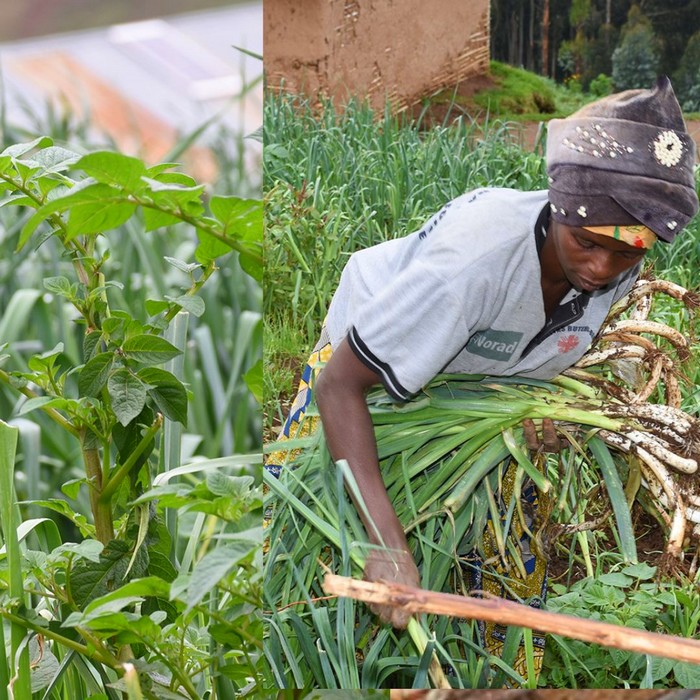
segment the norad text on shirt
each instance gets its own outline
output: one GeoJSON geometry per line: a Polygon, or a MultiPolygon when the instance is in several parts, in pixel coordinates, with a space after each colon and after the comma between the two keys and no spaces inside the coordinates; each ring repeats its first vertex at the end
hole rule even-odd
{"type": "Polygon", "coordinates": [[[471,336],[465,347],[468,352],[490,359],[502,361],[506,361],[511,358],[523,337],[523,333],[511,331],[501,331],[490,329],[480,331],[471,336]]]}

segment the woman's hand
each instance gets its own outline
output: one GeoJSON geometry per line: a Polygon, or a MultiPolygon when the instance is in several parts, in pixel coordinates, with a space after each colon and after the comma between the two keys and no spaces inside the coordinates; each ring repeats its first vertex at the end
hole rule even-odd
{"type": "MultiPolygon", "coordinates": [[[[416,565],[410,552],[403,550],[371,549],[367,558],[364,571],[364,579],[371,582],[398,583],[413,587],[420,587],[420,576],[416,565]]],[[[404,629],[412,616],[410,612],[403,608],[377,604],[370,604],[370,610],[379,616],[382,622],[389,623],[399,629],[404,629]]]]}
{"type": "Polygon", "coordinates": [[[544,418],[542,422],[542,438],[538,434],[534,422],[530,419],[526,419],[522,421],[522,425],[527,446],[530,451],[534,453],[543,451],[553,453],[561,452],[562,446],[552,420],[548,418],[544,418]]]}

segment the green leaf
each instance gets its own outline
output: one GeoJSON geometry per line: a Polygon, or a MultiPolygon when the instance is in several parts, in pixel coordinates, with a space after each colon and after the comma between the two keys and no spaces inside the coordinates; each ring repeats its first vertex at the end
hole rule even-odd
{"type": "Polygon", "coordinates": [[[110,195],[106,199],[100,198],[92,202],[86,202],[72,206],[67,226],[68,241],[77,236],[96,233],[118,228],[130,218],[136,209],[136,205],[132,202],[122,201],[110,195]]]}
{"type": "MultiPolygon", "coordinates": [[[[0,200],[0,208],[8,205],[21,206],[29,206],[36,207],[36,202],[22,193],[14,193],[5,197],[0,200]]],[[[0,172],[2,172],[2,157],[0,157],[0,172]]]]}
{"type": "Polygon", "coordinates": [[[81,488],[86,482],[86,478],[75,478],[69,480],[65,482],[61,485],[61,492],[69,498],[75,500],[78,496],[79,492],[81,488]]]}
{"type": "Polygon", "coordinates": [[[147,299],[145,303],[145,307],[147,312],[149,316],[155,316],[165,311],[169,308],[169,303],[165,301],[161,300],[147,299]]]}
{"type": "MultiPolygon", "coordinates": [[[[240,251],[240,265],[244,271],[258,281],[261,281],[263,268],[262,262],[263,214],[262,202],[258,200],[242,199],[231,196],[214,196],[210,204],[212,212],[221,226],[221,232],[225,239],[242,243],[245,249],[240,251]]],[[[200,231],[200,243],[196,252],[196,258],[203,262],[214,259],[224,254],[226,243],[208,234],[204,231],[200,231]]]]}
{"type": "Polygon", "coordinates": [[[60,409],[68,405],[69,401],[61,397],[43,396],[30,398],[22,404],[18,412],[18,415],[23,415],[40,408],[55,408],[60,409]]]}
{"type": "Polygon", "coordinates": [[[65,543],[54,549],[51,553],[52,557],[65,552],[72,555],[76,558],[81,558],[99,564],[100,556],[105,546],[99,541],[91,539],[86,539],[79,543],[65,543]]]}
{"type": "Polygon", "coordinates": [[[673,665],[673,672],[676,680],[681,687],[691,689],[695,689],[700,688],[700,664],[694,664],[689,662],[675,661],[673,665]]]}
{"type": "Polygon", "coordinates": [[[147,176],[152,178],[156,178],[166,171],[175,168],[180,167],[181,163],[171,162],[165,163],[160,163],[150,167],[147,170],[147,176]]]}
{"type": "Polygon", "coordinates": [[[169,301],[171,301],[177,304],[184,310],[196,317],[201,317],[205,310],[205,303],[202,297],[190,295],[182,295],[175,298],[168,296],[164,297],[169,301]]]}
{"type": "Polygon", "coordinates": [[[117,589],[92,600],[89,604],[85,606],[85,612],[88,613],[101,609],[115,602],[121,604],[121,601],[126,598],[133,599],[141,599],[150,596],[155,596],[164,598],[168,598],[170,590],[169,583],[157,577],[150,576],[130,581],[117,589]]]}
{"type": "Polygon", "coordinates": [[[99,344],[103,334],[98,330],[87,332],[83,340],[83,354],[86,362],[90,360],[97,352],[100,348],[99,344]]]}
{"type": "MultiPolygon", "coordinates": [[[[68,581],[69,588],[73,599],[80,609],[84,609],[92,601],[114,592],[125,584],[125,577],[131,556],[129,544],[121,540],[111,540],[105,547],[97,563],[81,560],[75,563],[68,581]]],[[[133,578],[140,578],[147,565],[147,556],[145,563],[142,556],[132,571],[133,578]]]]}
{"type": "Polygon", "coordinates": [[[629,565],[622,569],[621,573],[638,580],[645,580],[652,579],[656,574],[657,568],[644,562],[639,563],[629,565]]]}
{"type": "Polygon", "coordinates": [[[49,686],[59,671],[60,665],[58,659],[47,645],[40,645],[37,636],[33,636],[29,643],[29,647],[31,674],[31,692],[36,693],[49,686]]]}
{"type": "MultiPolygon", "coordinates": [[[[203,185],[192,187],[160,182],[156,180],[144,178],[144,182],[150,187],[150,191],[141,195],[141,201],[144,211],[150,210],[162,213],[154,216],[157,222],[167,222],[167,219],[162,219],[162,214],[165,213],[175,217],[180,221],[187,219],[193,219],[195,224],[200,220],[204,211],[204,206],[202,202],[203,185]],[[150,197],[151,202],[147,204],[146,197],[150,197]]],[[[153,225],[154,221],[149,218],[149,225],[153,225]]]]}
{"type": "Polygon", "coordinates": [[[624,664],[628,661],[631,655],[631,652],[623,650],[613,648],[609,648],[608,651],[614,663],[618,668],[622,668],[624,664]]]}
{"type": "Polygon", "coordinates": [[[190,576],[187,584],[186,599],[188,610],[198,604],[227,574],[253,551],[257,547],[245,542],[232,542],[220,546],[206,554],[197,564],[190,576]]]}
{"type": "Polygon", "coordinates": [[[53,141],[50,137],[42,136],[30,142],[14,144],[4,150],[1,155],[5,155],[17,158],[35,149],[45,148],[53,145],[53,141]]]}
{"type": "Polygon", "coordinates": [[[193,211],[203,211],[203,205],[201,205],[201,196],[204,191],[204,185],[189,185],[193,181],[188,178],[188,184],[182,184],[178,181],[164,181],[172,178],[162,178],[156,179],[144,178],[144,180],[150,188],[150,194],[154,197],[154,201],[159,202],[177,205],[194,205],[193,211]]]}
{"type": "Polygon", "coordinates": [[[149,559],[150,557],[148,572],[152,575],[157,576],[165,581],[170,582],[174,580],[177,577],[178,571],[173,565],[168,556],[158,551],[155,551],[149,548],[149,559]]]}
{"type": "Polygon", "coordinates": [[[261,242],[263,229],[263,209],[261,200],[243,199],[232,196],[215,196],[211,198],[210,207],[213,214],[223,225],[223,233],[226,237],[248,242],[261,242]]]}
{"type": "Polygon", "coordinates": [[[83,186],[78,185],[69,190],[65,195],[53,198],[37,210],[28,220],[21,231],[17,247],[18,251],[23,247],[40,224],[53,215],[71,210],[71,219],[67,227],[69,239],[79,234],[93,233],[116,227],[128,219],[137,206],[129,200],[128,196],[117,189],[102,183],[94,183],[83,186]]]}
{"type": "Polygon", "coordinates": [[[218,496],[225,496],[234,499],[238,499],[254,485],[254,477],[250,476],[232,476],[225,474],[220,471],[214,471],[206,474],[206,486],[212,493],[218,496]]]}
{"type": "Polygon", "coordinates": [[[196,249],[195,253],[195,257],[197,261],[205,265],[211,261],[217,258],[230,253],[232,249],[231,246],[205,231],[198,229],[199,244],[196,249]]]}
{"type": "Polygon", "coordinates": [[[196,180],[187,174],[178,172],[161,172],[153,179],[160,183],[169,184],[176,184],[188,188],[193,188],[198,186],[196,180]]]}
{"type": "Polygon", "coordinates": [[[132,605],[141,601],[140,597],[122,597],[116,601],[111,601],[100,608],[89,613],[80,611],[71,613],[62,623],[62,627],[90,627],[94,630],[113,632],[127,629],[134,618],[133,614],[119,614],[122,608],[132,605]]]}
{"type": "Polygon", "coordinates": [[[85,155],[76,163],[74,167],[82,170],[99,182],[119,187],[131,192],[144,188],[141,178],[147,174],[146,168],[142,161],[136,158],[119,153],[108,151],[99,151],[85,155]]]}
{"type": "Polygon", "coordinates": [[[263,266],[262,258],[258,255],[248,254],[243,251],[240,255],[239,261],[242,269],[254,279],[259,282],[262,282],[263,266]]]}
{"type": "Polygon", "coordinates": [[[628,588],[633,583],[633,579],[622,573],[609,573],[603,574],[598,577],[598,581],[606,585],[622,588],[628,588]]]}
{"type": "Polygon", "coordinates": [[[65,500],[55,499],[50,499],[46,500],[39,500],[25,501],[24,504],[33,505],[51,510],[64,516],[70,520],[80,531],[84,537],[94,537],[94,526],[87,522],[87,518],[80,513],[74,511],[65,500]]]}
{"type": "Polygon", "coordinates": [[[652,663],[651,674],[654,681],[667,678],[670,672],[674,667],[675,661],[672,659],[653,656],[652,659],[652,663]]]}
{"type": "Polygon", "coordinates": [[[107,385],[112,402],[112,407],[119,422],[124,426],[128,425],[132,420],[140,414],[145,404],[147,395],[146,387],[141,380],[126,368],[121,368],[114,371],[109,377],[107,385]]]}
{"type": "Polygon", "coordinates": [[[163,615],[167,623],[172,625],[177,619],[179,606],[171,602],[167,598],[151,597],[146,597],[141,605],[141,614],[145,616],[151,616],[155,613],[163,615]]]}
{"type": "Polygon", "coordinates": [[[74,152],[58,146],[51,146],[35,153],[28,159],[24,161],[31,165],[35,164],[39,166],[42,173],[57,173],[65,170],[80,158],[80,155],[74,152]]]}
{"type": "Polygon", "coordinates": [[[262,360],[260,359],[242,376],[249,390],[253,395],[258,403],[262,405],[263,391],[263,369],[262,360]]]}
{"type": "Polygon", "coordinates": [[[138,375],[143,382],[151,387],[147,390],[156,405],[166,418],[186,425],[188,404],[186,388],[173,374],[162,369],[150,367],[140,371],[138,375]]]}
{"type": "Polygon", "coordinates": [[[181,354],[180,350],[164,339],[157,336],[146,334],[141,334],[127,339],[122,346],[122,350],[128,358],[143,364],[154,365],[162,364],[181,354]]]}
{"type": "Polygon", "coordinates": [[[165,228],[176,224],[181,223],[181,219],[174,215],[169,213],[148,207],[144,207],[143,211],[145,231],[148,232],[161,228],[165,228]]]}
{"type": "Polygon", "coordinates": [[[188,263],[179,259],[167,256],[164,256],[164,260],[177,269],[183,272],[188,275],[190,275],[196,270],[202,266],[197,263],[188,263]]]}
{"type": "Polygon", "coordinates": [[[14,160],[13,164],[21,180],[26,182],[32,179],[34,175],[38,173],[41,169],[41,167],[35,164],[31,164],[28,161],[14,160]]]}
{"type": "Polygon", "coordinates": [[[75,297],[75,292],[73,286],[67,278],[62,276],[58,276],[54,277],[50,277],[44,278],[43,283],[46,290],[54,294],[70,298],[75,297]]]}
{"type": "MultiPolygon", "coordinates": [[[[154,418],[154,414],[151,408],[147,404],[140,414],[127,425],[123,426],[117,422],[112,431],[112,437],[117,448],[119,456],[120,463],[122,463],[131,456],[143,437],[143,426],[150,426],[153,422],[154,418]]],[[[155,446],[155,441],[151,440],[134,464],[130,476],[135,477],[140,469],[147,461],[155,446]]]]}
{"type": "Polygon", "coordinates": [[[105,319],[102,325],[102,333],[113,343],[118,344],[122,342],[125,336],[126,320],[120,317],[115,314],[109,318],[105,319]]]}
{"type": "Polygon", "coordinates": [[[107,382],[114,359],[114,354],[110,352],[106,352],[97,354],[85,364],[79,374],[78,383],[79,397],[88,396],[99,397],[100,393],[107,382]]]}
{"type": "Polygon", "coordinates": [[[37,373],[41,373],[45,372],[49,369],[54,367],[55,363],[58,358],[64,351],[64,344],[60,341],[54,348],[43,353],[31,357],[28,362],[28,368],[37,373]]]}

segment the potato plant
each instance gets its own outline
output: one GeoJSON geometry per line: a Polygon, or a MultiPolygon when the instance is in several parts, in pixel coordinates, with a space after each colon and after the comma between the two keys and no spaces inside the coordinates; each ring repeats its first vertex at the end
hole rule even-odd
{"type": "MultiPolygon", "coordinates": [[[[51,242],[71,273],[44,277],[43,290],[69,305],[79,336],[78,363],[61,342],[20,362],[19,352],[1,336],[0,385],[16,396],[16,415],[53,423],[75,448],[83,473],[61,487],[66,498],[49,497],[19,504],[14,496],[18,427],[0,421],[1,523],[5,546],[0,557],[0,641],[9,652],[0,661],[0,698],[61,697],[235,697],[256,688],[261,642],[259,609],[260,497],[257,455],[222,455],[181,464],[178,451],[192,401],[182,370],[188,318],[201,316],[206,308],[200,291],[223,264],[237,264],[257,287],[262,277],[262,206],[258,200],[207,194],[203,186],[168,162],[150,167],[137,158],[106,150],[79,154],[42,137],[29,143],[12,145],[0,154],[1,206],[16,208],[22,223],[17,239],[18,256],[51,242]],[[144,236],[164,227],[184,227],[195,242],[193,260],[167,259],[189,282],[177,293],[148,298],[136,314],[124,300],[125,281],[105,275],[115,228],[132,225],[144,236]],[[90,513],[76,512],[68,501],[84,496],[90,513]],[[28,510],[40,508],[55,517],[25,517],[28,510]],[[184,529],[189,537],[183,552],[174,545],[184,529]],[[63,517],[71,527],[58,529],[63,517]]],[[[262,366],[259,361],[244,376],[251,392],[259,399],[262,366]]]]}

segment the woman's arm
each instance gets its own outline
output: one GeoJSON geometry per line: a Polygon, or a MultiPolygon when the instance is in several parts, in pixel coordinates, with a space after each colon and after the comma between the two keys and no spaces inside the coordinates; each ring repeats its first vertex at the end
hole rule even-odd
{"type": "MultiPolygon", "coordinates": [[[[327,443],[332,457],[335,461],[342,459],[347,460],[367,510],[357,508],[372,544],[385,546],[391,550],[373,549],[369,551],[364,573],[365,579],[372,581],[382,580],[419,586],[420,577],[407,543],[404,531],[389,499],[381,476],[373,427],[365,396],[369,387],[380,383],[380,377],[359,360],[345,339],[335,351],[317,379],[314,389],[327,443]]],[[[372,606],[372,610],[384,620],[398,627],[405,627],[410,617],[405,612],[386,607],[372,606]]]]}

